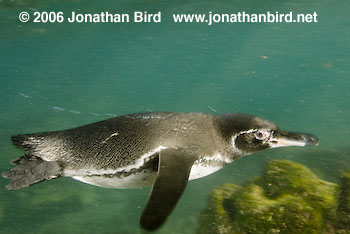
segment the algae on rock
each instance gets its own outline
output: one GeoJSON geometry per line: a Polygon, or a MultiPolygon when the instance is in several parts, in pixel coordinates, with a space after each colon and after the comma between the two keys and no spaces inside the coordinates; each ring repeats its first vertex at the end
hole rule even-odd
{"type": "Polygon", "coordinates": [[[199,233],[219,233],[217,234],[226,233],[231,233],[233,229],[231,226],[231,220],[230,215],[225,207],[225,203],[239,187],[238,185],[230,184],[225,184],[213,190],[211,195],[210,202],[210,206],[207,207],[205,211],[202,215],[202,220],[206,220],[205,229],[199,233]]]}
{"type": "Polygon", "coordinates": [[[337,233],[350,233],[350,174],[343,175],[343,181],[340,194],[338,185],[320,179],[308,168],[300,164],[285,160],[273,160],[268,163],[263,173],[261,178],[251,180],[242,186],[232,185],[227,184],[219,187],[213,190],[208,206],[203,213],[201,217],[201,224],[199,233],[204,234],[212,234],[217,233],[224,234],[228,233],[232,234],[259,233],[293,233],[304,234],[337,233]]]}
{"type": "Polygon", "coordinates": [[[343,173],[341,179],[341,191],[339,195],[339,203],[337,209],[337,221],[336,226],[339,234],[340,233],[350,233],[350,172],[346,172],[348,173],[343,173]]]}

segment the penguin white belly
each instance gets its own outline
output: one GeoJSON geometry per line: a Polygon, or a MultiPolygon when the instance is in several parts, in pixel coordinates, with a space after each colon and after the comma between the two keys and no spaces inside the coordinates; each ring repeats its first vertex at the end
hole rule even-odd
{"type": "Polygon", "coordinates": [[[222,168],[226,165],[232,162],[232,160],[228,159],[217,152],[216,154],[209,156],[204,157],[196,161],[195,162],[192,167],[191,170],[190,174],[189,179],[190,180],[198,179],[209,175],[214,173],[222,168]]]}
{"type": "MultiPolygon", "coordinates": [[[[97,186],[108,188],[124,189],[151,186],[157,173],[156,171],[149,170],[145,170],[134,173],[127,175],[119,174],[121,175],[111,175],[114,170],[110,171],[101,171],[93,173],[92,174],[90,169],[88,174],[86,171],[76,171],[65,171],[65,176],[70,176],[75,179],[85,183],[97,186]]],[[[201,178],[209,175],[214,173],[219,170],[225,165],[231,162],[231,160],[224,159],[221,154],[215,154],[215,155],[204,157],[196,161],[193,165],[189,176],[189,180],[193,180],[201,178]]]]}
{"type": "Polygon", "coordinates": [[[222,166],[212,166],[200,164],[194,164],[191,169],[190,176],[189,175],[189,180],[193,180],[201,178],[209,175],[213,173],[214,173],[222,168],[222,166]]]}
{"type": "MultiPolygon", "coordinates": [[[[152,172],[141,172],[133,174],[126,176],[112,177],[108,177],[96,175],[82,176],[73,176],[72,178],[85,183],[93,185],[107,188],[124,189],[144,187],[152,185],[157,172],[152,172]]],[[[190,180],[198,179],[209,175],[221,169],[223,167],[216,166],[212,166],[196,164],[192,166],[192,167],[189,179],[190,180]]]]}
{"type": "Polygon", "coordinates": [[[123,176],[125,175],[119,176],[109,177],[101,175],[83,176],[74,176],[71,178],[73,178],[82,182],[93,185],[108,188],[124,189],[135,188],[143,187],[152,185],[156,174],[156,172],[152,171],[144,171],[129,175],[127,176],[123,176]]]}
{"type": "MultiPolygon", "coordinates": [[[[157,172],[141,172],[127,176],[113,177],[107,177],[96,175],[98,176],[73,176],[72,178],[85,183],[97,186],[108,188],[124,189],[144,187],[152,185],[157,172]]],[[[190,180],[198,179],[209,175],[221,169],[223,167],[216,166],[212,166],[196,164],[192,166],[192,167],[189,179],[190,180]]]]}
{"type": "Polygon", "coordinates": [[[145,170],[140,170],[139,169],[143,167],[146,160],[149,161],[149,158],[155,154],[167,148],[161,145],[142,155],[133,163],[124,167],[119,168],[115,169],[100,169],[88,168],[79,170],[69,169],[64,170],[64,176],[68,176],[85,183],[97,186],[108,188],[112,188],[123,189],[143,187],[152,185],[157,172],[152,170],[144,169],[145,170]],[[139,170],[138,171],[131,173],[130,172],[135,170],[139,170]],[[125,174],[121,174],[124,172],[125,174]]]}

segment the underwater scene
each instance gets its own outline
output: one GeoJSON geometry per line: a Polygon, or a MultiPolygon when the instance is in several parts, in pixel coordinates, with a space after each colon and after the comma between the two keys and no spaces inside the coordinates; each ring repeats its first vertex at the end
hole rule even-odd
{"type": "MultiPolygon", "coordinates": [[[[128,234],[139,233],[180,234],[305,233],[350,233],[350,4],[348,0],[290,1],[224,0],[213,1],[183,0],[168,1],[144,0],[93,1],[89,0],[0,0],[0,79],[1,83],[0,102],[0,171],[3,175],[0,179],[0,234],[70,234],[115,233],[128,234]],[[124,115],[153,112],[195,112],[217,116],[229,113],[249,114],[276,123],[281,130],[314,135],[319,142],[307,147],[276,147],[272,149],[257,151],[233,161],[213,174],[189,181],[175,207],[161,226],[150,232],[139,226],[141,218],[153,186],[121,189],[111,189],[80,182],[69,177],[48,175],[45,181],[16,190],[9,190],[4,187],[10,183],[8,170],[28,159],[13,161],[24,155],[25,151],[16,147],[11,140],[13,135],[65,130],[124,115]],[[254,17],[263,14],[273,22],[256,22],[254,17]],[[304,22],[288,21],[299,14],[306,15],[304,22]],[[205,20],[195,18],[184,20],[182,16],[206,15],[205,20]]],[[[213,147],[210,142],[203,145],[206,150],[213,147]]],[[[177,168],[173,177],[170,172],[169,181],[177,177],[177,168]]],[[[160,150],[154,154],[163,157],[160,150]]],[[[247,129],[244,134],[256,131],[247,129]]],[[[170,193],[163,196],[174,196],[170,193]]]]}

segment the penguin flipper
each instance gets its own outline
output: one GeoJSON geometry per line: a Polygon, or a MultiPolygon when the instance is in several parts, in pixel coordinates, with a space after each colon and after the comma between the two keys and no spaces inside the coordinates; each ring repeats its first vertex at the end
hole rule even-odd
{"type": "Polygon", "coordinates": [[[183,150],[165,149],[159,153],[159,159],[158,172],[153,185],[152,191],[148,200],[148,202],[142,214],[140,222],[142,228],[149,231],[159,228],[165,221],[176,205],[184,190],[187,184],[192,165],[197,158],[193,155],[183,150]]]}
{"type": "Polygon", "coordinates": [[[3,172],[2,175],[5,178],[9,178],[11,179],[10,183],[5,187],[9,190],[15,190],[29,186],[29,185],[37,183],[44,180],[48,180],[59,177],[61,175],[62,169],[58,163],[54,161],[45,161],[38,157],[29,155],[25,155],[11,162],[16,165],[16,166],[10,170],[3,172]]]}

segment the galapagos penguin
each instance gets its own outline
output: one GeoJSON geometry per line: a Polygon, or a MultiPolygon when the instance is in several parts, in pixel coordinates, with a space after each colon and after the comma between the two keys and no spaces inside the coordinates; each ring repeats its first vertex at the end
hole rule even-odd
{"type": "Polygon", "coordinates": [[[67,176],[91,185],[120,189],[154,185],[140,220],[141,227],[147,230],[155,230],[163,224],[176,205],[186,186],[188,180],[194,180],[211,174],[237,159],[245,155],[271,148],[293,146],[318,145],[318,139],[311,135],[282,131],[272,122],[250,115],[232,113],[221,115],[213,115],[198,113],[156,112],[152,113],[137,113],[116,117],[95,123],[67,130],[18,135],[12,137],[13,144],[19,148],[25,150],[25,154],[19,158],[12,161],[15,167],[2,173],[3,177],[12,179],[6,188],[10,190],[16,190],[38,182],[63,176],[67,176]]]}

